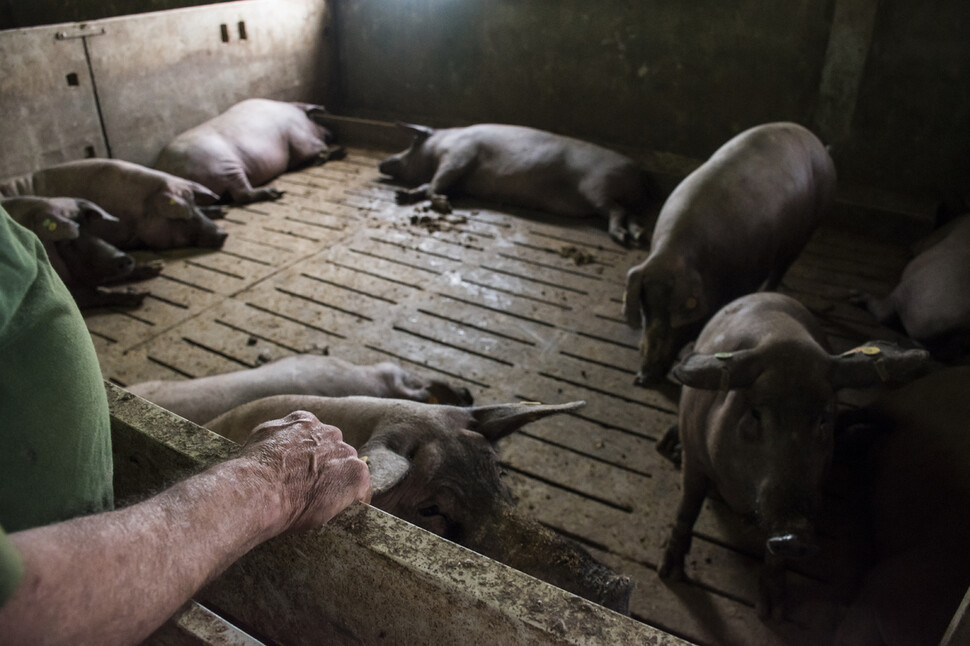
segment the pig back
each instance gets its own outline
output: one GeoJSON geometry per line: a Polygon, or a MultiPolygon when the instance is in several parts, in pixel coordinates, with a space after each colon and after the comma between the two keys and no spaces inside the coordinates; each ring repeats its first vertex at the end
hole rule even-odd
{"type": "Polygon", "coordinates": [[[817,226],[833,200],[836,178],[834,165],[823,145],[810,131],[794,123],[770,123],[746,130],[726,143],[677,187],[664,205],[654,231],[652,253],[664,249],[689,260],[704,276],[722,287],[731,296],[720,303],[758,288],[772,270],[783,270],[794,260],[817,226]]]}

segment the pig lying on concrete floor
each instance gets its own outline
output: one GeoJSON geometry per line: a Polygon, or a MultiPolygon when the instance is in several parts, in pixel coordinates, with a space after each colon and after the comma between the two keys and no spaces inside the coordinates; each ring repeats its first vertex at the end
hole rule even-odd
{"type": "Polygon", "coordinates": [[[423,402],[465,406],[473,404],[472,396],[466,388],[452,386],[444,381],[419,377],[388,361],[367,366],[355,365],[335,357],[312,354],[301,354],[282,358],[255,368],[195,379],[145,382],[128,386],[129,391],[198,424],[202,424],[233,408],[264,397],[284,394],[341,397],[353,395],[405,399],[423,402]]]}
{"type": "Polygon", "coordinates": [[[639,220],[652,187],[650,180],[630,158],[590,143],[526,127],[495,124],[480,124],[466,127],[435,130],[428,127],[398,123],[400,127],[415,136],[410,148],[381,162],[379,171],[405,183],[420,186],[397,192],[400,204],[429,199],[436,210],[450,212],[447,194],[461,192],[473,196],[568,216],[599,215],[608,219],[609,236],[623,245],[638,242],[648,236],[639,220]]]}
{"type": "Polygon", "coordinates": [[[242,204],[263,200],[275,200],[282,196],[282,191],[267,187],[255,189],[285,172],[313,162],[320,163],[343,156],[343,148],[328,148],[333,136],[327,129],[313,120],[314,116],[325,113],[323,106],[261,99],[249,99],[236,104],[220,115],[178,135],[162,150],[154,164],[155,168],[202,184],[221,197],[227,196],[232,203],[242,204]]]}
{"type": "Polygon", "coordinates": [[[361,397],[333,398],[283,395],[259,400],[235,409],[207,423],[207,427],[241,444],[255,426],[298,410],[310,411],[322,421],[340,428],[346,440],[370,466],[374,505],[407,521],[527,573],[624,614],[628,612],[632,581],[599,564],[585,551],[537,523],[517,516],[510,491],[501,480],[497,457],[491,443],[540,418],[581,408],[584,401],[552,406],[527,403],[469,407],[442,406],[401,400],[361,397]]]}
{"type": "Polygon", "coordinates": [[[92,234],[120,249],[148,248],[158,250],[189,246],[221,247],[227,235],[206,216],[197,204],[214,203],[219,197],[202,185],[133,163],[112,159],[87,159],[53,166],[13,180],[0,187],[0,194],[6,196],[33,195],[47,197],[68,196],[90,200],[117,218],[118,222],[92,221],[89,228],[92,234]]]}
{"type": "Polygon", "coordinates": [[[820,141],[808,130],[796,124],[780,122],[761,125],[740,133],[717,150],[711,158],[680,183],[664,204],[653,232],[650,253],[644,262],[628,271],[623,310],[629,326],[643,329],[640,347],[641,366],[635,382],[642,385],[664,379],[678,350],[697,335],[702,325],[727,302],[760,288],[774,290],[830,206],[834,194],[836,179],[833,163],[820,141]]]}
{"type": "Polygon", "coordinates": [[[675,523],[658,572],[663,579],[684,578],[684,558],[690,547],[692,530],[708,491],[715,489],[733,511],[754,518],[767,534],[764,570],[757,607],[760,615],[780,617],[784,611],[784,569],[786,560],[802,558],[816,550],[813,519],[833,454],[833,427],[837,389],[911,378],[928,366],[929,355],[923,350],[902,351],[881,342],[873,342],[842,355],[830,355],[824,335],[811,313],[795,299],[777,293],[757,293],[737,299],[718,312],[703,329],[692,352],[672,371],[683,386],[679,408],[678,432],[682,448],[683,491],[675,523]]]}
{"type": "MultiPolygon", "coordinates": [[[[874,565],[836,634],[836,646],[935,646],[941,643],[947,627],[970,586],[970,561],[967,557],[967,547],[970,543],[970,515],[966,512],[970,493],[970,435],[967,421],[970,417],[970,366],[941,370],[883,395],[871,406],[852,417],[871,425],[875,438],[859,468],[871,528],[874,565]]],[[[950,645],[966,644],[954,637],[950,645]]]]}
{"type": "Polygon", "coordinates": [[[24,197],[2,198],[0,204],[17,222],[34,232],[43,244],[51,264],[80,307],[125,306],[139,305],[148,293],[144,291],[115,292],[104,290],[101,286],[127,281],[141,280],[158,275],[164,265],[160,262],[138,265],[132,257],[89,232],[91,221],[118,222],[115,218],[88,200],[72,198],[44,198],[28,196],[24,197]]]}
{"type": "Polygon", "coordinates": [[[904,269],[899,283],[884,300],[865,294],[859,297],[881,324],[886,324],[898,319],[907,335],[931,351],[934,356],[944,361],[965,360],[970,352],[970,215],[965,215],[952,221],[917,245],[918,255],[910,261],[904,269]]]}

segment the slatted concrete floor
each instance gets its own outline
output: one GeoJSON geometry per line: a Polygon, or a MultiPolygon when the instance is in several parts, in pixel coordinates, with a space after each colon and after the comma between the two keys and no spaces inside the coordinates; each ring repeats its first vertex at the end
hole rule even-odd
{"type": "MultiPolygon", "coordinates": [[[[849,533],[851,509],[836,487],[829,498],[822,555],[790,575],[791,618],[781,623],[764,623],[754,615],[759,545],[757,534],[712,500],[706,504],[688,560],[689,583],[665,586],[654,571],[680,494],[679,473],[655,452],[656,441],[675,419],[676,389],[648,390],[633,386],[638,337],[619,316],[625,272],[646,254],[612,244],[601,221],[567,221],[459,201],[455,213],[448,217],[393,203],[393,186],[381,182],[375,166],[382,153],[354,148],[345,160],[286,175],[275,183],[287,192],[281,201],[231,209],[223,225],[231,233],[222,251],[183,250],[143,256],[167,261],[162,275],[143,284],[152,293],[141,307],[130,311],[92,310],[85,314],[107,378],[123,386],[147,379],[199,377],[243,368],[296,352],[323,351],[361,364],[387,360],[467,386],[480,404],[526,399],[554,403],[582,399],[588,403],[577,415],[546,419],[501,442],[500,455],[524,512],[585,544],[596,556],[637,580],[631,608],[634,617],[701,644],[828,644],[854,571],[849,533]]],[[[848,287],[885,292],[906,260],[902,249],[823,228],[785,279],[785,286],[822,317],[839,351],[889,331],[874,329],[869,317],[843,301],[848,287]]]]}

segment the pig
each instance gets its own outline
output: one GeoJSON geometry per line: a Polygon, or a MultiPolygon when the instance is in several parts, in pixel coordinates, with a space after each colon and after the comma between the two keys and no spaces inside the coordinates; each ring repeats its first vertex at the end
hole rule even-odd
{"type": "Polygon", "coordinates": [[[281,394],[297,394],[336,397],[355,395],[407,399],[416,401],[465,406],[472,404],[472,396],[466,388],[453,386],[443,381],[419,377],[390,362],[383,362],[371,365],[355,365],[335,357],[312,354],[301,354],[282,358],[255,368],[190,380],[162,380],[139,383],[126,387],[129,391],[198,424],[202,424],[233,408],[264,397],[281,394]]]}
{"type": "Polygon", "coordinates": [[[208,428],[241,444],[256,425],[301,410],[310,411],[322,421],[340,428],[345,441],[356,448],[359,456],[369,464],[374,505],[424,529],[626,615],[633,584],[628,577],[619,575],[594,560],[587,552],[539,524],[516,515],[511,492],[501,479],[497,456],[491,444],[528,423],[553,414],[570,412],[584,406],[582,401],[556,405],[542,405],[530,402],[470,407],[445,406],[394,399],[355,397],[335,398],[283,395],[258,400],[234,409],[205,424],[208,428]]]}
{"type": "Polygon", "coordinates": [[[43,244],[51,264],[74,298],[79,307],[134,306],[140,305],[148,291],[129,291],[121,292],[104,290],[101,286],[126,281],[137,281],[158,275],[163,267],[161,262],[138,264],[132,256],[121,251],[88,231],[90,222],[97,221],[108,223],[117,222],[116,218],[88,200],[73,198],[42,198],[29,196],[0,199],[0,204],[16,221],[36,234],[43,244]]]}
{"type": "Polygon", "coordinates": [[[885,394],[862,412],[875,437],[858,469],[864,486],[864,502],[872,532],[870,545],[875,561],[837,631],[835,641],[836,646],[933,646],[944,643],[942,638],[970,585],[970,560],[965,553],[970,542],[970,517],[967,513],[967,502],[970,498],[970,440],[966,420],[970,418],[970,366],[945,368],[885,394]]]}
{"type": "Polygon", "coordinates": [[[587,142],[526,127],[497,124],[479,124],[466,127],[435,130],[428,127],[397,122],[398,127],[413,135],[413,142],[407,150],[379,163],[380,172],[407,184],[418,184],[416,189],[397,191],[398,203],[409,203],[427,199],[436,210],[450,212],[447,194],[460,191],[469,195],[568,216],[599,215],[608,219],[608,230],[611,237],[622,245],[638,242],[644,237],[644,229],[638,220],[652,187],[648,178],[632,160],[620,154],[587,142]]]}
{"type": "Polygon", "coordinates": [[[859,294],[856,299],[865,305],[880,323],[887,324],[899,320],[906,334],[942,361],[964,360],[970,352],[970,213],[953,220],[917,245],[918,254],[904,268],[899,283],[887,297],[881,299],[868,294],[859,294]]]}
{"type": "Polygon", "coordinates": [[[794,123],[781,122],[758,125],[732,138],[678,185],[660,210],[647,259],[627,272],[622,312],[631,328],[643,328],[640,345],[641,365],[635,383],[644,386],[665,378],[680,347],[695,337],[705,322],[724,305],[742,295],[762,289],[774,290],[832,203],[836,180],[834,165],[824,146],[810,131],[794,123]]]}
{"type": "Polygon", "coordinates": [[[675,523],[657,572],[664,580],[684,578],[684,558],[690,547],[692,529],[708,491],[715,490],[733,511],[755,519],[765,534],[765,564],[756,608],[762,617],[780,617],[784,611],[784,562],[806,557],[816,549],[813,519],[833,454],[833,425],[838,388],[858,388],[890,380],[905,380],[927,367],[928,355],[924,350],[903,351],[883,342],[872,342],[842,355],[831,355],[819,324],[805,307],[789,296],[762,291],[742,297],[725,306],[705,325],[692,351],[672,372],[683,385],[678,418],[683,485],[675,523]]]}
{"type": "Polygon", "coordinates": [[[333,140],[331,133],[313,119],[326,112],[322,106],[254,98],[236,104],[223,113],[175,137],[160,153],[153,168],[198,182],[234,204],[244,204],[257,201],[279,199],[284,193],[272,187],[252,188],[265,184],[285,172],[312,162],[321,163],[341,156],[344,149],[327,147],[333,140]]]}
{"type": "Polygon", "coordinates": [[[148,248],[158,250],[189,246],[220,248],[228,235],[216,226],[197,204],[212,204],[219,197],[200,184],[130,162],[112,159],[85,159],[49,167],[15,179],[0,186],[0,194],[7,196],[30,195],[45,197],[67,196],[86,199],[96,204],[117,218],[119,222],[94,221],[90,223],[91,233],[119,249],[148,248]]]}

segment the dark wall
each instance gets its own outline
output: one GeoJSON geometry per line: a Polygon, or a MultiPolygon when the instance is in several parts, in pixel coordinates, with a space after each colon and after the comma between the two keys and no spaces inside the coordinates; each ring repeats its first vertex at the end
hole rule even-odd
{"type": "Polygon", "coordinates": [[[783,3],[758,0],[602,0],[461,0],[336,0],[342,113],[378,119],[398,118],[445,126],[490,121],[524,124],[594,140],[617,147],[666,152],[702,159],[740,130],[770,120],[794,120],[814,129],[832,148],[844,182],[922,193],[970,189],[970,11],[965,0],[791,0],[783,3]]]}

